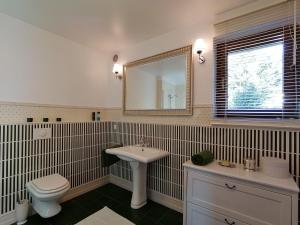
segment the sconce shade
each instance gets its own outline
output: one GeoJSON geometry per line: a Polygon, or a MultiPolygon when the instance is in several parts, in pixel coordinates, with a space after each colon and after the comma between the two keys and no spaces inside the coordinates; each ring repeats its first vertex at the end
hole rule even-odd
{"type": "Polygon", "coordinates": [[[195,43],[194,48],[195,54],[203,53],[203,52],[205,49],[205,44],[204,40],[200,38],[201,39],[197,39],[195,43]]]}
{"type": "Polygon", "coordinates": [[[122,65],[115,63],[113,67],[113,73],[116,74],[121,75],[122,73],[122,69],[123,69],[122,65]]]}
{"type": "Polygon", "coordinates": [[[198,54],[198,61],[201,65],[202,64],[205,62],[205,56],[204,58],[203,53],[205,49],[205,43],[203,39],[197,39],[194,45],[194,53],[197,54],[198,54]]]}

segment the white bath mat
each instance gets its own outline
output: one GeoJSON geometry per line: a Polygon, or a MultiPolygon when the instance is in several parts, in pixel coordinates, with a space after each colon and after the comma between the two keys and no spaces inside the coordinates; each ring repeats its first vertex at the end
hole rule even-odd
{"type": "Polygon", "coordinates": [[[133,223],[121,216],[116,213],[108,208],[109,207],[104,207],[104,208],[95,213],[84,219],[75,225],[134,225],[133,223]]]}

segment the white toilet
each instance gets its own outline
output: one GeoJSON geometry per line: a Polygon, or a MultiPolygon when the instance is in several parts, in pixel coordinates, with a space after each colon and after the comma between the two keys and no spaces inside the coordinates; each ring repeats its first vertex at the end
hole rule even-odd
{"type": "Polygon", "coordinates": [[[58,202],[59,198],[63,196],[70,188],[70,184],[67,179],[58,174],[55,174],[43,177],[31,181],[26,184],[27,189],[32,197],[32,205],[34,209],[40,216],[44,218],[48,218],[53,216],[57,214],[61,211],[61,207],[58,202]]]}

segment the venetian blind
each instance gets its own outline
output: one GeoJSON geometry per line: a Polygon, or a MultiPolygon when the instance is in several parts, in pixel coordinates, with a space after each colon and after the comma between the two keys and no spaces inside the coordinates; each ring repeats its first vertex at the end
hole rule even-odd
{"type": "Polygon", "coordinates": [[[215,25],[216,32],[217,36],[214,40],[215,62],[215,96],[214,111],[216,117],[241,117],[264,118],[294,118],[298,119],[300,116],[300,77],[299,73],[300,59],[300,33],[299,20],[300,4],[293,1],[287,2],[215,25]]]}

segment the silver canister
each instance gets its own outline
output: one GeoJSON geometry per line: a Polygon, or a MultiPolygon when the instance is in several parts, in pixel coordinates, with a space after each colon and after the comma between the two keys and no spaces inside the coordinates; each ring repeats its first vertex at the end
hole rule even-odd
{"type": "Polygon", "coordinates": [[[244,169],[250,171],[255,171],[256,169],[256,160],[251,158],[248,158],[244,159],[244,169]]]}

